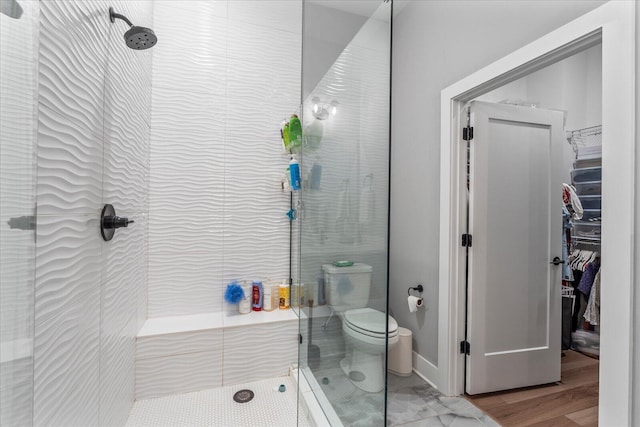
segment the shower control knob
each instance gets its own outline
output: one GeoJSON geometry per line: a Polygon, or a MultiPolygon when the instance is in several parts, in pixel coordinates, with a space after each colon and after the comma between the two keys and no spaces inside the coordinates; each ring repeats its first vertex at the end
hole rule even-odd
{"type": "Polygon", "coordinates": [[[103,226],[106,228],[113,228],[115,229],[123,227],[127,227],[129,223],[134,223],[134,221],[129,219],[125,217],[113,216],[107,216],[103,218],[103,226]]]}
{"type": "Polygon", "coordinates": [[[134,220],[130,220],[125,217],[121,217],[117,216],[115,210],[113,206],[109,204],[104,206],[102,211],[100,224],[101,234],[104,240],[107,241],[111,240],[113,238],[116,229],[124,227],[128,227],[129,224],[134,223],[134,220]]]}

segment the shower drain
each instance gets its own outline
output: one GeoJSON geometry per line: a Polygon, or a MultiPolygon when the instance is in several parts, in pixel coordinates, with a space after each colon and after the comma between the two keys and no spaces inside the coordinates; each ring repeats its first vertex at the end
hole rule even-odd
{"type": "Polygon", "coordinates": [[[250,390],[246,389],[244,389],[237,392],[233,395],[233,400],[238,403],[246,403],[250,401],[254,398],[254,392],[250,390]]]}

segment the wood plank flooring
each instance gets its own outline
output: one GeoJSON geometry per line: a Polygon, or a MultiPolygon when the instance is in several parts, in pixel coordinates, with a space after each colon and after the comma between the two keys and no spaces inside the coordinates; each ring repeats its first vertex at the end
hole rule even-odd
{"type": "Polygon", "coordinates": [[[527,426],[536,427],[560,427],[571,426],[592,427],[597,426],[599,371],[599,361],[580,353],[569,350],[564,352],[566,356],[562,358],[561,369],[561,379],[560,383],[465,397],[472,403],[504,427],[523,427],[527,426]]]}

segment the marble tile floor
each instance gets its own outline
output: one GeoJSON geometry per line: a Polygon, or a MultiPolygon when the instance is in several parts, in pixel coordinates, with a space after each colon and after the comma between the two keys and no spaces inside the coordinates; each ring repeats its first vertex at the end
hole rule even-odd
{"type": "MultiPolygon", "coordinates": [[[[438,426],[461,427],[481,426],[499,427],[499,425],[468,401],[461,397],[445,397],[415,374],[408,377],[401,377],[388,373],[388,396],[387,427],[425,427],[438,426]]],[[[366,393],[353,385],[338,366],[339,358],[324,358],[318,368],[314,372],[316,378],[340,419],[346,427],[367,427],[384,426],[384,393],[366,393]]]]}

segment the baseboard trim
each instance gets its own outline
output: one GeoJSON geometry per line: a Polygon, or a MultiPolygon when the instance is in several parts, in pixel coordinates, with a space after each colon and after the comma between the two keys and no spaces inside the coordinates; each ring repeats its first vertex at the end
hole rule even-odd
{"type": "Polygon", "coordinates": [[[441,390],[438,383],[439,374],[438,367],[419,354],[413,350],[413,371],[419,376],[432,386],[438,390],[441,390]]]}

